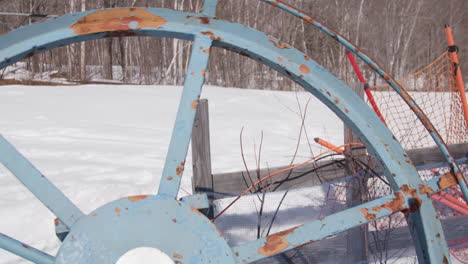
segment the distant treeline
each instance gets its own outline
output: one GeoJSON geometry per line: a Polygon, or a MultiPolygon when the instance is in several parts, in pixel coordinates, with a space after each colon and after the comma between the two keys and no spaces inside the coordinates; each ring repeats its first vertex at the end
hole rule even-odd
{"type": "MultiPolygon", "coordinates": [[[[335,29],[360,46],[399,79],[433,61],[447,46],[444,33],[444,24],[451,24],[459,47],[463,70],[468,73],[468,1],[464,0],[309,0],[286,0],[285,2],[300,8],[335,29]]],[[[117,37],[115,38],[88,42],[84,45],[75,44],[38,55],[28,59],[28,70],[38,73],[56,70],[60,75],[72,80],[87,80],[98,74],[104,79],[145,84],[182,84],[185,74],[191,45],[189,41],[143,37],[117,37]],[[119,74],[112,70],[112,65],[117,66],[119,74]]],[[[333,40],[306,23],[258,0],[220,0],[218,11],[218,18],[243,24],[261,30],[301,50],[346,82],[352,83],[355,79],[345,55],[345,50],[333,40]]],[[[297,89],[294,85],[270,69],[248,58],[220,49],[214,49],[208,74],[208,83],[221,86],[264,89],[288,90],[297,89]]],[[[192,12],[200,11],[203,0],[18,0],[14,1],[0,0],[0,12],[61,15],[82,10],[126,6],[167,8],[192,12]]],[[[0,34],[30,23],[41,22],[44,18],[17,17],[0,15],[0,34]]],[[[376,82],[375,76],[364,70],[371,83],[376,82]]]]}

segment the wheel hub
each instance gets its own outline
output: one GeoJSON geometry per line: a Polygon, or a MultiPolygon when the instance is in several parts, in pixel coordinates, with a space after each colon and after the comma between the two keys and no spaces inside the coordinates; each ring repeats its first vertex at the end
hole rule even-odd
{"type": "Polygon", "coordinates": [[[109,203],[97,209],[81,219],[73,225],[70,232],[64,241],[58,253],[55,263],[65,263],[88,264],[92,263],[107,264],[115,264],[121,256],[130,250],[141,247],[157,248],[172,258],[175,263],[235,263],[231,249],[215,226],[203,215],[196,210],[183,203],[170,198],[159,195],[157,196],[136,196],[120,199],[109,203]]]}

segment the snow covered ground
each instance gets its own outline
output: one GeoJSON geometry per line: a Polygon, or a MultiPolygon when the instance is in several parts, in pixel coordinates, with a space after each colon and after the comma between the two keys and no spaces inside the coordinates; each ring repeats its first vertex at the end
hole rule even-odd
{"type": "MultiPolygon", "coordinates": [[[[177,108],[181,88],[168,86],[120,86],[87,85],[83,86],[0,86],[0,132],[29,159],[81,209],[86,213],[110,201],[130,195],[156,193],[177,108]]],[[[244,127],[243,138],[246,160],[251,168],[255,168],[254,144],[258,150],[262,130],[264,136],[262,155],[262,167],[289,164],[298,138],[301,121],[298,104],[303,110],[310,95],[305,93],[281,92],[205,87],[202,97],[209,99],[212,160],[214,173],[239,170],[243,169],[239,141],[240,130],[244,127]]],[[[51,254],[55,254],[59,246],[59,240],[54,236],[53,216],[41,203],[4,168],[0,166],[0,220],[0,231],[51,254]]],[[[309,138],[321,137],[338,144],[342,142],[342,123],[334,114],[314,98],[310,101],[306,121],[309,138]]],[[[182,186],[186,192],[191,192],[191,159],[189,154],[182,186]]],[[[7,252],[0,250],[0,263],[28,263],[7,252]]],[[[308,144],[303,137],[298,160],[303,160],[310,156],[308,144]]],[[[313,151],[317,153],[322,149],[312,142],[313,151]]],[[[185,192],[181,190],[180,195],[185,196],[185,192]]]]}

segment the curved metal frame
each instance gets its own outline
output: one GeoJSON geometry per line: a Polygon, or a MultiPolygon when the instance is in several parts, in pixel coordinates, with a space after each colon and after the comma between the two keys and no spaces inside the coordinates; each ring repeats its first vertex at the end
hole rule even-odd
{"type": "Polygon", "coordinates": [[[465,197],[465,201],[468,202],[468,189],[467,184],[463,176],[458,163],[451,155],[446,144],[441,136],[430,120],[409,94],[397,80],[392,75],[387,72],[373,59],[358,47],[342,35],[317,20],[294,7],[279,0],[259,0],[279,8],[311,24],[335,40],[364,61],[369,67],[386,81],[392,89],[396,92],[415,114],[422,124],[426,129],[440,150],[446,160],[449,164],[453,172],[456,176],[460,187],[465,197]]]}
{"type": "MultiPolygon", "coordinates": [[[[194,40],[192,55],[161,181],[158,196],[167,199],[176,199],[182,175],[197,104],[203,82],[211,46],[222,47],[248,56],[276,70],[301,85],[334,111],[362,140],[381,165],[393,189],[394,194],[343,211],[316,221],[232,248],[237,263],[248,263],[302,245],[401,211],[406,212],[420,263],[449,263],[447,246],[441,226],[428,195],[457,183],[454,174],[448,174],[426,184],[422,182],[407,155],[389,131],[363,101],[349,88],[325,69],[296,49],[280,43],[270,36],[242,25],[213,19],[217,0],[206,1],[203,14],[187,13],[164,9],[142,8],[120,8],[90,11],[72,14],[19,29],[0,37],[0,69],[34,54],[76,42],[122,35],[129,36],[152,36],[194,40]]],[[[0,136],[0,161],[29,189],[72,231],[76,223],[88,219],[90,215],[85,216],[51,183],[4,139],[0,136]]],[[[1,234],[0,246],[24,257],[17,246],[18,242],[1,234]]],[[[29,247],[28,254],[33,254],[32,260],[38,263],[54,263],[54,257],[49,256],[49,261],[40,261],[39,254],[29,247]]]]}

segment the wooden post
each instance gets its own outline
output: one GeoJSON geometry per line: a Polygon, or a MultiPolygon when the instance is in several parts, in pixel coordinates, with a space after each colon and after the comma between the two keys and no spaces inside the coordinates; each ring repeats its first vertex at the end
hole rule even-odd
{"type": "Polygon", "coordinates": [[[200,99],[198,105],[191,139],[193,171],[192,188],[193,193],[208,192],[208,198],[210,202],[210,208],[201,211],[210,218],[213,218],[213,210],[211,201],[212,201],[214,197],[212,193],[214,188],[213,183],[213,178],[211,168],[210,139],[209,130],[209,124],[208,99],[200,99]]]}
{"type": "MultiPolygon", "coordinates": [[[[367,247],[368,243],[367,234],[367,225],[361,226],[348,230],[347,235],[347,243],[346,260],[348,264],[367,263],[368,250],[367,247]]],[[[346,199],[348,208],[362,204],[364,201],[363,197],[366,191],[366,185],[367,183],[365,178],[356,177],[350,180],[346,185],[346,199]]],[[[345,170],[347,175],[353,175],[359,171],[360,166],[357,160],[362,160],[366,155],[365,149],[352,149],[356,146],[345,146],[345,153],[346,161],[345,170]]],[[[361,143],[360,139],[355,135],[353,133],[351,129],[345,126],[344,131],[344,144],[353,143],[361,143]]],[[[364,91],[361,86],[354,91],[364,100],[364,91]]]]}

